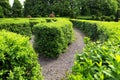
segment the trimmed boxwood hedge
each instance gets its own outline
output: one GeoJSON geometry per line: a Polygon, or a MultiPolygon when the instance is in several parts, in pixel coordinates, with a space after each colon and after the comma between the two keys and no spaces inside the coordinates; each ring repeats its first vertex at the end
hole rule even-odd
{"type": "Polygon", "coordinates": [[[33,26],[39,23],[46,23],[46,19],[44,18],[33,18],[29,19],[29,21],[32,33],[33,33],[33,26]]]}
{"type": "Polygon", "coordinates": [[[50,57],[54,58],[52,57],[57,57],[67,48],[68,44],[69,44],[73,41],[74,37],[73,32],[72,23],[70,21],[62,19],[60,19],[54,22],[46,23],[41,23],[34,26],[34,32],[35,36],[34,43],[35,41],[34,46],[35,50],[40,54],[50,58],[50,57]]]}
{"type": "Polygon", "coordinates": [[[0,19],[0,30],[4,29],[9,31],[17,33],[23,35],[29,36],[29,38],[32,34],[33,30],[33,26],[36,24],[41,23],[45,23],[46,22],[46,18],[29,18],[31,19],[27,18],[2,18],[4,19],[0,19]]]}
{"type": "Polygon", "coordinates": [[[76,55],[76,58],[74,66],[72,68],[72,73],[71,73],[68,75],[66,80],[120,80],[120,25],[119,27],[120,23],[118,22],[104,22],[100,21],[84,20],[72,20],[77,27],[88,35],[90,38],[84,38],[85,46],[82,53],[76,55]],[[97,41],[95,42],[90,41],[90,39],[95,37],[91,36],[90,37],[88,33],[92,33],[94,35],[98,36],[97,41]],[[96,30],[92,32],[92,30],[90,29],[94,29],[94,25],[96,25],[96,30]],[[93,25],[93,28],[92,27],[91,25],[93,25]],[[99,34],[94,34],[97,33],[99,34]],[[101,31],[103,32],[100,32],[101,31]]]}
{"type": "Polygon", "coordinates": [[[41,53],[41,52],[45,54],[42,54],[48,57],[52,57],[57,56],[61,53],[67,48],[68,44],[70,44],[73,40],[73,32],[72,23],[68,20],[64,19],[50,18],[29,18],[31,19],[23,18],[24,19],[14,18],[16,19],[12,18],[8,19],[4,18],[5,19],[1,19],[0,26],[0,30],[4,29],[9,31],[24,35],[26,35],[30,37],[31,37],[31,35],[35,33],[35,39],[34,44],[36,51],[41,53]],[[51,41],[42,41],[42,39],[36,35],[42,34],[43,32],[43,36],[42,37],[46,39],[49,37],[46,36],[50,36],[49,38],[52,39],[55,37],[55,39],[51,41]],[[34,24],[36,27],[35,26],[33,31],[33,28],[34,24]],[[42,29],[46,29],[47,30],[42,30],[42,29]],[[46,45],[49,47],[46,48],[46,45]],[[58,33],[59,31],[61,33],[58,33]],[[45,46],[44,44],[46,43],[46,44],[45,46]],[[56,32],[57,30],[58,32],[56,32]],[[57,39],[56,37],[57,35],[57,39]],[[51,48],[52,46],[52,50],[51,48]],[[56,34],[57,33],[59,34],[56,34]],[[57,42],[54,42],[55,41],[57,42]]]}
{"type": "Polygon", "coordinates": [[[107,40],[109,38],[109,34],[108,36],[106,29],[103,27],[98,27],[101,25],[97,24],[93,21],[89,22],[91,21],[79,20],[77,20],[71,19],[72,24],[73,22],[74,27],[76,27],[85,33],[85,35],[91,38],[91,40],[94,40],[101,39],[101,41],[107,40]],[[102,28],[102,29],[101,30],[101,28],[102,28]],[[103,28],[104,28],[104,29],[103,30],[103,28]]]}
{"type": "Polygon", "coordinates": [[[34,51],[32,47],[29,42],[29,38],[27,37],[21,36],[21,35],[10,32],[8,32],[4,30],[3,30],[1,31],[0,32],[0,80],[43,80],[43,77],[42,77],[40,65],[39,66],[37,55],[34,51]]]}
{"type": "Polygon", "coordinates": [[[28,22],[2,22],[4,23],[0,23],[0,30],[4,29],[9,31],[17,33],[23,35],[31,36],[32,35],[31,28],[28,22]]]}

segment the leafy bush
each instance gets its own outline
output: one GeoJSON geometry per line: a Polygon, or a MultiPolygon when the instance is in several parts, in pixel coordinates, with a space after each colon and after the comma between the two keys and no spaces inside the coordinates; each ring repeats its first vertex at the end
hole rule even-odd
{"type": "Polygon", "coordinates": [[[46,21],[47,23],[52,22],[56,22],[58,20],[54,18],[53,19],[49,18],[46,18],[46,21]]]}
{"type": "Polygon", "coordinates": [[[114,15],[108,16],[98,16],[92,15],[92,20],[105,21],[114,21],[115,20],[115,16],[114,15]]]}
{"type": "MultiPolygon", "coordinates": [[[[88,26],[94,24],[98,25],[97,26],[97,31],[103,31],[99,34],[97,34],[99,37],[96,42],[91,42],[89,38],[85,38],[84,42],[85,40],[86,45],[82,53],[81,54],[77,54],[76,57],[75,63],[72,69],[72,72],[69,76],[68,74],[67,80],[120,80],[120,49],[120,29],[119,25],[120,23],[110,22],[93,21],[87,20],[74,20],[74,22],[75,24],[75,21],[81,23],[77,26],[83,27],[88,26]],[[100,39],[105,37],[105,35],[107,36],[109,36],[105,39],[100,39]],[[84,23],[89,23],[89,25],[88,25],[84,23]],[[104,34],[104,35],[102,35],[100,34],[104,34]],[[86,25],[83,25],[84,24],[86,25]]],[[[92,26],[88,27],[87,28],[91,29],[92,26]]]]}
{"type": "Polygon", "coordinates": [[[67,45],[73,41],[73,32],[72,23],[63,19],[64,20],[59,20],[55,22],[47,23],[41,23],[34,26],[35,41],[34,46],[36,51],[40,54],[44,55],[46,57],[58,57],[67,47],[67,45]]]}
{"type": "Polygon", "coordinates": [[[91,20],[91,16],[77,16],[76,20],[77,19],[87,20],[91,20]]]}
{"type": "Polygon", "coordinates": [[[49,16],[49,17],[54,18],[55,17],[54,13],[51,13],[49,16]]]}
{"type": "Polygon", "coordinates": [[[31,15],[27,15],[27,18],[32,18],[32,16],[31,15]]]}
{"type": "Polygon", "coordinates": [[[107,16],[101,16],[101,21],[105,21],[106,17],[107,16]]]}
{"type": "Polygon", "coordinates": [[[56,15],[56,17],[60,17],[60,15],[56,15]]]}
{"type": "Polygon", "coordinates": [[[12,32],[18,33],[22,35],[24,35],[31,36],[32,32],[31,34],[31,30],[30,26],[28,22],[19,22],[19,20],[17,21],[13,20],[9,22],[6,21],[8,20],[4,20],[4,22],[1,22],[0,25],[0,30],[4,29],[12,32]]]}
{"type": "Polygon", "coordinates": [[[96,21],[97,20],[101,21],[101,17],[96,17],[96,21]]]}
{"type": "Polygon", "coordinates": [[[92,20],[96,20],[96,15],[92,15],[92,20]]]}
{"type": "Polygon", "coordinates": [[[112,21],[112,18],[107,16],[105,17],[105,21],[112,21]]]}
{"type": "Polygon", "coordinates": [[[38,61],[37,55],[34,51],[32,47],[29,42],[29,38],[27,37],[22,36],[11,32],[8,32],[3,30],[1,31],[0,32],[0,80],[42,80],[43,78],[41,73],[41,69],[39,64],[38,61]]]}
{"type": "Polygon", "coordinates": [[[84,50],[81,54],[77,54],[75,64],[72,69],[72,73],[68,78],[68,80],[119,80],[120,78],[120,56],[119,51],[120,53],[119,46],[114,44],[115,43],[117,42],[114,42],[110,41],[100,44],[102,43],[98,42],[94,43],[89,41],[86,45],[85,49],[84,50]]]}
{"type": "Polygon", "coordinates": [[[115,16],[113,15],[110,16],[110,17],[113,22],[115,20],[115,16]]]}

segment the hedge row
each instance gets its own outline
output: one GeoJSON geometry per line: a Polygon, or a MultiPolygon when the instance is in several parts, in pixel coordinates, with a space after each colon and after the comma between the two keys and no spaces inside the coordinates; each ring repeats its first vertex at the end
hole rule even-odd
{"type": "MultiPolygon", "coordinates": [[[[67,77],[67,80],[120,80],[120,26],[119,28],[120,23],[110,22],[101,22],[93,21],[85,20],[87,21],[76,20],[76,22],[82,24],[80,23],[87,24],[89,23],[89,25],[86,25],[82,26],[86,31],[86,28],[93,29],[91,25],[93,25],[93,24],[97,26],[97,28],[96,32],[102,31],[104,32],[99,34],[102,35],[100,34],[104,34],[108,36],[108,38],[100,40],[102,39],[100,38],[104,38],[103,36],[98,38],[96,42],[91,42],[89,38],[85,38],[84,40],[86,44],[86,45],[82,53],[81,54],[77,54],[76,57],[75,63],[72,69],[72,73],[67,77]]],[[[90,33],[94,34],[94,31],[90,33]]],[[[100,35],[98,34],[95,35],[99,36],[100,35]]],[[[82,27],[79,24],[78,28],[79,26],[82,27]]],[[[89,31],[91,31],[90,29],[89,31]]],[[[87,33],[89,33],[88,31],[87,33]]]]}
{"type": "Polygon", "coordinates": [[[73,32],[72,23],[70,21],[62,19],[60,20],[59,18],[59,20],[48,23],[41,23],[34,26],[35,41],[34,46],[36,50],[39,54],[44,55],[46,57],[57,57],[67,48],[68,44],[70,44],[73,40],[74,39],[73,32]]]}
{"type": "Polygon", "coordinates": [[[42,73],[41,75],[41,70],[38,60],[37,56],[29,42],[29,38],[22,36],[21,35],[10,32],[8,32],[3,30],[1,31],[0,32],[0,80],[43,80],[42,73]]]}
{"type": "Polygon", "coordinates": [[[115,21],[115,16],[114,15],[108,16],[100,16],[92,15],[92,18],[90,19],[94,20],[105,21],[115,21]]]}
{"type": "Polygon", "coordinates": [[[11,18],[7,19],[9,18],[3,18],[5,19],[0,19],[0,30],[4,29],[9,31],[17,33],[22,35],[31,36],[33,32],[33,26],[36,24],[40,23],[44,23],[49,22],[56,21],[56,19],[44,18],[29,18],[31,19],[25,18],[11,18]]]}
{"type": "Polygon", "coordinates": [[[97,24],[96,25],[95,21],[93,21],[87,20],[89,21],[81,20],[73,20],[75,19],[71,20],[74,26],[76,27],[85,33],[85,35],[89,37],[93,40],[101,39],[102,40],[107,40],[109,37],[110,36],[106,33],[108,32],[105,28],[101,26],[100,28],[100,25],[101,23],[99,22],[100,24],[97,24]]]}
{"type": "Polygon", "coordinates": [[[12,32],[18,33],[22,35],[27,35],[27,36],[31,36],[32,33],[31,33],[31,30],[29,23],[25,18],[24,20],[23,19],[3,19],[3,20],[1,20],[1,22],[0,22],[0,30],[4,29],[12,32]],[[23,20],[23,21],[22,20],[23,20]]]}
{"type": "Polygon", "coordinates": [[[56,19],[52,18],[54,19],[50,18],[32,18],[30,19],[29,20],[29,21],[32,33],[33,33],[33,26],[39,23],[45,23],[54,22],[58,20],[56,19]]]}

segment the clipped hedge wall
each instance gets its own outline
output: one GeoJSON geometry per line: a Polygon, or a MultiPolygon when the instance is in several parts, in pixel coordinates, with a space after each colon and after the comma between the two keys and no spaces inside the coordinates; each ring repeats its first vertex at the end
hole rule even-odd
{"type": "MultiPolygon", "coordinates": [[[[93,29],[92,28],[91,24],[95,24],[97,25],[97,29],[96,32],[103,31],[103,32],[95,35],[99,36],[99,37],[96,42],[91,42],[90,39],[91,37],[89,36],[90,38],[85,38],[84,41],[86,45],[82,53],[81,54],[77,54],[76,57],[75,63],[73,67],[72,68],[72,72],[71,74],[67,76],[67,80],[120,80],[120,27],[120,23],[112,22],[102,22],[98,21],[84,20],[76,20],[77,23],[81,23],[78,26],[78,28],[81,27],[86,30],[85,28],[93,29]],[[86,25],[82,26],[82,22],[84,24],[88,24],[89,22],[89,25],[86,25]],[[109,36],[106,38],[104,37],[109,36]],[[86,27],[87,26],[89,27],[86,27]],[[104,35],[101,35],[102,34],[104,35]]],[[[94,34],[94,31],[91,33],[94,34]]],[[[87,33],[89,33],[88,31],[87,33]]]]}
{"type": "Polygon", "coordinates": [[[10,32],[8,32],[3,30],[1,31],[0,32],[0,80],[43,80],[43,77],[42,77],[40,65],[39,65],[37,56],[29,42],[29,38],[27,38],[23,36],[10,32]]]}
{"type": "Polygon", "coordinates": [[[22,35],[31,36],[32,35],[31,28],[28,22],[2,22],[4,23],[0,23],[0,30],[4,29],[9,31],[17,33],[22,35]]]}
{"type": "Polygon", "coordinates": [[[105,32],[109,32],[103,27],[100,27],[100,25],[95,23],[96,22],[92,21],[87,20],[89,21],[85,20],[73,20],[75,19],[71,20],[74,26],[75,27],[76,27],[82,31],[84,31],[82,32],[86,34],[85,35],[89,37],[93,40],[95,40],[99,39],[103,40],[103,41],[108,39],[109,37],[108,33],[105,32]]]}
{"type": "Polygon", "coordinates": [[[60,20],[58,20],[54,22],[46,23],[41,23],[34,26],[35,41],[34,46],[36,50],[39,54],[44,55],[46,57],[57,57],[67,48],[68,44],[69,44],[73,41],[74,37],[73,32],[72,23],[66,20],[62,19],[60,20]]]}
{"type": "Polygon", "coordinates": [[[44,18],[33,18],[29,19],[29,21],[32,33],[33,33],[33,26],[39,23],[46,23],[46,19],[44,18]]]}

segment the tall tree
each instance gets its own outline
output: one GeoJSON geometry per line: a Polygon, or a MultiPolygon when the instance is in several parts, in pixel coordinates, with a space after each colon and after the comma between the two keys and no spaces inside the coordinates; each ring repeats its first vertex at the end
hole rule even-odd
{"type": "Polygon", "coordinates": [[[4,16],[3,11],[1,5],[0,7],[0,18],[3,18],[4,16]]]}
{"type": "Polygon", "coordinates": [[[5,17],[11,17],[11,7],[9,3],[9,0],[0,0],[0,6],[1,6],[5,17]]]}
{"type": "Polygon", "coordinates": [[[57,14],[61,16],[73,17],[79,13],[80,11],[79,12],[78,0],[55,0],[53,5],[53,9],[52,10],[57,14]]]}
{"type": "Polygon", "coordinates": [[[107,16],[111,15],[115,15],[115,14],[117,11],[118,5],[117,4],[117,0],[81,0],[81,3],[82,7],[81,5],[83,16],[84,14],[85,13],[89,13],[89,15],[107,15],[107,16]]]}
{"type": "Polygon", "coordinates": [[[119,9],[120,7],[120,0],[117,0],[118,4],[119,9]]]}
{"type": "Polygon", "coordinates": [[[26,16],[30,15],[34,17],[35,17],[41,13],[44,7],[42,6],[45,4],[42,4],[42,0],[26,0],[24,3],[24,12],[23,10],[25,18],[26,16]],[[41,12],[38,11],[41,10],[41,12]]]}
{"type": "Polygon", "coordinates": [[[78,12],[79,8],[78,10],[77,0],[26,0],[24,4],[24,14],[25,16],[30,15],[34,17],[37,16],[41,15],[42,16],[48,15],[53,12],[58,15],[63,16],[71,16],[72,17],[78,13],[79,11],[78,12]]]}
{"type": "Polygon", "coordinates": [[[12,16],[15,17],[21,17],[22,15],[22,6],[19,0],[14,0],[14,2],[12,8],[12,16]]]}
{"type": "Polygon", "coordinates": [[[89,4],[89,0],[78,0],[79,2],[79,6],[81,13],[81,15],[90,15],[90,9],[88,5],[89,4]]]}

